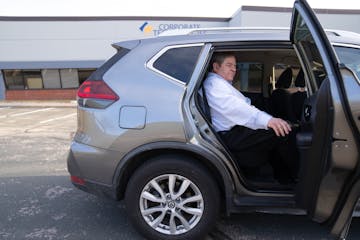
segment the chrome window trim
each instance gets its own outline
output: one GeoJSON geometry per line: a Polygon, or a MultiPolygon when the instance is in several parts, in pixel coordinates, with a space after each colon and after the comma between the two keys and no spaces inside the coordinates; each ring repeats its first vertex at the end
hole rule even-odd
{"type": "Polygon", "coordinates": [[[179,48],[192,47],[201,46],[199,47],[206,45],[203,43],[198,43],[194,44],[188,44],[174,45],[168,46],[162,49],[156,54],[146,63],[146,67],[152,71],[157,73],[179,84],[179,83],[183,86],[185,86],[187,84],[182,81],[171,76],[157,69],[153,66],[154,62],[167,51],[170,49],[179,48]]]}
{"type": "Polygon", "coordinates": [[[333,45],[332,43],[333,47],[344,47],[353,48],[360,49],[360,45],[351,44],[341,43],[333,43],[333,45]]]}

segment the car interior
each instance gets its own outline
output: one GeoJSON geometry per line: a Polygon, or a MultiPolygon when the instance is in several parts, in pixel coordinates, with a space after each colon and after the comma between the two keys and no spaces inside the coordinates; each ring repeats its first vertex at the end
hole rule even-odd
{"type": "MultiPolygon", "coordinates": [[[[237,72],[232,85],[244,95],[251,99],[252,104],[258,108],[273,115],[273,116],[282,118],[290,123],[294,131],[298,131],[302,113],[303,104],[307,96],[304,75],[294,49],[290,48],[270,49],[262,49],[243,50],[229,49],[229,51],[236,54],[237,64],[237,72]]],[[[244,179],[246,185],[250,188],[258,190],[266,189],[275,190],[283,190],[290,191],[294,190],[296,183],[279,183],[274,179],[272,167],[270,166],[269,161],[264,161],[264,158],[268,160],[273,157],[279,157],[268,153],[257,153],[257,156],[248,156],[248,159],[243,158],[239,159],[232,153],[227,148],[219,136],[212,128],[211,123],[210,109],[208,105],[204,90],[200,85],[196,99],[197,104],[200,112],[219,142],[222,144],[224,148],[235,161],[244,179]],[[255,167],[256,171],[249,171],[249,161],[252,169],[255,167]]],[[[293,153],[298,158],[298,152],[293,153]]],[[[202,79],[206,80],[206,73],[202,79]]],[[[211,69],[209,65],[207,69],[211,69]]]]}

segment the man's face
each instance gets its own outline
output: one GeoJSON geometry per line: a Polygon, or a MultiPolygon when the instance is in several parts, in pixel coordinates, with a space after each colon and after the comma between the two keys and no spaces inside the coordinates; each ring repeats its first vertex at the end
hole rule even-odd
{"type": "Polygon", "coordinates": [[[228,56],[230,57],[226,57],[221,65],[215,62],[213,65],[213,71],[217,74],[221,76],[226,80],[229,81],[233,81],[234,77],[236,73],[236,60],[234,56],[228,56]]]}

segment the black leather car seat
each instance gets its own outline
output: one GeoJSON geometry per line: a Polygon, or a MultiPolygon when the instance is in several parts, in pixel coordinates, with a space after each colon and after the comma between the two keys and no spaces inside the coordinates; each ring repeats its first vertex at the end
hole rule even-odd
{"type": "Polygon", "coordinates": [[[305,83],[304,74],[303,70],[300,70],[295,80],[295,87],[298,87],[299,89],[297,92],[293,93],[291,97],[291,101],[293,106],[293,110],[295,115],[296,120],[300,121],[302,116],[302,111],[304,102],[307,96],[306,92],[302,89],[305,87],[305,83]]]}
{"type": "Polygon", "coordinates": [[[275,86],[276,88],[272,93],[270,99],[271,113],[273,116],[281,118],[287,120],[294,121],[295,117],[293,111],[292,112],[291,96],[287,90],[290,86],[291,85],[293,73],[291,68],[286,68],[281,74],[275,86]]]}
{"type": "Polygon", "coordinates": [[[247,176],[254,174],[254,169],[258,169],[267,162],[268,154],[267,152],[232,152],[227,146],[220,135],[220,134],[215,131],[212,126],[211,114],[206,95],[205,89],[201,86],[197,93],[197,101],[199,109],[203,116],[207,122],[209,127],[214,135],[215,135],[217,139],[223,146],[232,159],[234,159],[241,170],[247,176]]]}

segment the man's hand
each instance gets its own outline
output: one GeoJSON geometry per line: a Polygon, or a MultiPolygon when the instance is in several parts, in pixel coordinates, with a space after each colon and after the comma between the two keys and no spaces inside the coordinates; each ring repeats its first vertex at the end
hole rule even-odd
{"type": "Polygon", "coordinates": [[[274,117],[270,119],[268,123],[268,127],[273,129],[276,135],[279,136],[283,136],[283,137],[287,135],[291,130],[291,128],[289,124],[285,121],[279,118],[274,118],[274,117]]]}

